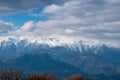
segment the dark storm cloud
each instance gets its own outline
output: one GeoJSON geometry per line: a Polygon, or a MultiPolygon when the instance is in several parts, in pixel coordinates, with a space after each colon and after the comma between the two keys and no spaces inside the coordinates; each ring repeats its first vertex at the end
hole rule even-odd
{"type": "Polygon", "coordinates": [[[69,1],[67,0],[0,0],[0,14],[10,13],[14,12],[25,11],[33,8],[44,7],[51,4],[62,4],[66,1],[69,1]]]}

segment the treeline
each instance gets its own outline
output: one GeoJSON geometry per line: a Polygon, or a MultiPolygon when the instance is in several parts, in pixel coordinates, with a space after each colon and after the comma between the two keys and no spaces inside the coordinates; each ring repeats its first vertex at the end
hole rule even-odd
{"type": "MultiPolygon", "coordinates": [[[[3,69],[1,70],[0,71],[0,80],[58,80],[56,76],[51,74],[33,74],[29,75],[26,77],[23,76],[23,72],[25,72],[23,70],[19,70],[7,69],[3,69]]],[[[80,74],[75,74],[71,76],[63,79],[64,80],[96,80],[94,78],[90,78],[84,79],[82,75],[80,74]]]]}

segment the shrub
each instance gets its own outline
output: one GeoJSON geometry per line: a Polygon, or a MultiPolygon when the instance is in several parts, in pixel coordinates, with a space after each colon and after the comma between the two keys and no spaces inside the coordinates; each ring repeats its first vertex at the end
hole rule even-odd
{"type": "Polygon", "coordinates": [[[48,74],[43,74],[39,75],[32,75],[28,76],[28,80],[57,80],[57,79],[54,75],[48,74]]]}
{"type": "Polygon", "coordinates": [[[79,74],[76,74],[72,76],[64,79],[65,80],[83,80],[83,76],[79,74]]]}
{"type": "Polygon", "coordinates": [[[96,80],[93,78],[88,78],[85,80],[96,80]]]}

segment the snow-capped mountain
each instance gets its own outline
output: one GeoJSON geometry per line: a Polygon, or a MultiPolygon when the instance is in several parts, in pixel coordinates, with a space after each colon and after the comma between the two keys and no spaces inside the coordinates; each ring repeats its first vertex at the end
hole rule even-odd
{"type": "Polygon", "coordinates": [[[5,40],[0,40],[0,58],[9,58],[21,55],[22,54],[28,54],[32,53],[30,54],[44,53],[48,53],[55,56],[58,56],[58,54],[62,54],[67,55],[71,54],[73,55],[88,54],[92,54],[99,55],[105,57],[111,58],[113,61],[115,57],[115,60],[119,58],[118,56],[120,55],[119,52],[120,54],[120,49],[118,48],[112,47],[109,45],[104,44],[96,41],[97,42],[87,41],[78,40],[62,41],[57,39],[51,38],[33,38],[29,39],[17,38],[8,38],[5,40]]]}
{"type": "Polygon", "coordinates": [[[28,39],[18,38],[7,38],[2,40],[1,38],[0,43],[1,43],[0,46],[3,47],[7,46],[11,44],[14,44],[16,46],[23,46],[21,47],[27,46],[31,44],[32,46],[37,45],[45,45],[51,47],[61,46],[68,47],[72,49],[76,49],[77,46],[82,53],[82,46],[86,47],[85,48],[85,49],[90,48],[98,48],[102,46],[103,44],[97,41],[94,42],[90,41],[75,40],[74,39],[72,40],[61,40],[53,38],[32,38],[28,39]]]}
{"type": "MultiPolygon", "coordinates": [[[[66,50],[63,50],[65,51],[67,50],[68,51],[73,51],[78,53],[76,54],[83,53],[92,53],[96,54],[101,53],[101,50],[103,54],[104,52],[103,48],[104,49],[106,48],[115,49],[109,45],[104,44],[96,41],[97,42],[87,41],[76,40],[70,41],[72,40],[68,41],[66,41],[50,38],[38,38],[24,39],[18,38],[20,39],[16,38],[8,38],[4,40],[0,40],[0,54],[2,54],[2,56],[5,55],[7,56],[7,54],[11,55],[15,54],[15,55],[26,53],[37,53],[41,52],[41,49],[45,51],[48,49],[51,50],[56,49],[60,47],[66,49],[66,50]]],[[[116,49],[118,49],[117,47],[116,49]]]]}
{"type": "Polygon", "coordinates": [[[46,54],[50,55],[50,58],[54,60],[66,63],[75,67],[79,69],[88,74],[105,74],[107,75],[120,74],[120,58],[119,60],[120,54],[120,49],[115,47],[98,42],[86,41],[79,40],[67,41],[62,41],[57,39],[51,38],[41,39],[43,38],[26,39],[22,39],[11,38],[4,40],[0,40],[0,58],[2,62],[3,63],[8,61],[9,60],[15,60],[20,59],[18,58],[23,56],[21,55],[29,54],[27,55],[36,54],[46,54]]]}

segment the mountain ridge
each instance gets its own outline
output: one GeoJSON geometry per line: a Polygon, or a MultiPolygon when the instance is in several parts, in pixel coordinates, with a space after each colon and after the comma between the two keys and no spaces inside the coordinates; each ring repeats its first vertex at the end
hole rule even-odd
{"type": "MultiPolygon", "coordinates": [[[[4,62],[10,59],[10,60],[18,58],[22,55],[29,54],[29,55],[34,54],[49,54],[52,59],[62,62],[66,63],[75,67],[81,69],[87,73],[90,74],[103,74],[110,75],[120,73],[120,58],[119,60],[120,54],[120,49],[118,48],[108,46],[104,44],[94,43],[93,41],[93,45],[89,44],[89,42],[85,44],[80,41],[74,44],[67,44],[61,45],[63,44],[52,46],[50,44],[46,43],[41,43],[35,39],[31,42],[24,39],[16,41],[12,39],[11,39],[9,40],[8,40],[0,42],[0,60],[4,62]]],[[[52,38],[51,41],[53,41],[54,42],[52,38]]],[[[47,42],[49,42],[48,40],[47,42]]]]}

